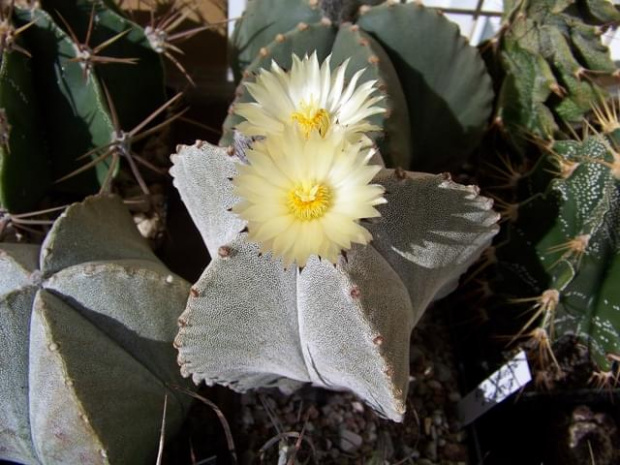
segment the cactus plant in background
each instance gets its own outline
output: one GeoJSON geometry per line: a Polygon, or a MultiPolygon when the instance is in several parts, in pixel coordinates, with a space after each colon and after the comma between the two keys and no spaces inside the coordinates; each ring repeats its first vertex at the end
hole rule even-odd
{"type": "Polygon", "coordinates": [[[387,190],[387,204],[376,206],[383,218],[364,225],[373,238],[372,246],[354,245],[336,265],[312,255],[301,272],[297,267],[284,268],[281,262],[270,254],[263,255],[243,231],[246,222],[229,210],[239,200],[229,179],[247,171],[248,166],[222,149],[203,142],[190,147],[184,146],[173,158],[172,174],[176,185],[214,259],[191,291],[186,311],[179,320],[180,330],[175,342],[178,348],[182,374],[200,382],[223,384],[239,391],[257,387],[291,385],[307,382],[327,388],[352,390],[385,417],[400,421],[405,410],[405,398],[409,384],[408,369],[409,336],[413,327],[431,301],[452,291],[460,276],[487,245],[495,233],[497,216],[491,209],[492,202],[478,195],[476,188],[458,185],[444,175],[420,174],[382,168],[373,181],[387,190]]]}
{"type": "MultiPolygon", "coordinates": [[[[118,163],[113,163],[97,151],[122,144],[127,147],[136,134],[127,135],[162,106],[165,100],[162,63],[160,57],[152,48],[142,29],[102,2],[47,0],[39,3],[3,6],[1,21],[2,67],[0,71],[0,107],[2,111],[2,144],[0,156],[0,204],[11,212],[26,211],[34,208],[53,183],[74,172],[80,174],[55,185],[54,189],[83,195],[94,192],[118,170],[118,163]],[[110,110],[113,104],[116,114],[110,110]],[[108,99],[104,87],[109,93],[108,99]]],[[[126,157],[134,169],[129,150],[126,157]]]]}
{"type": "Polygon", "coordinates": [[[618,281],[620,200],[618,126],[611,133],[587,135],[581,140],[557,141],[529,175],[524,176],[520,184],[529,186],[513,204],[513,221],[509,221],[496,250],[497,268],[497,280],[493,282],[495,289],[529,309],[525,323],[517,336],[524,338],[529,346],[537,351],[533,360],[539,368],[562,371],[552,349],[555,344],[568,336],[576,337],[589,348],[590,355],[601,372],[611,372],[612,364],[620,355],[620,333],[618,281]],[[541,181],[540,171],[547,169],[555,173],[547,183],[541,181]]]}
{"type": "Polygon", "coordinates": [[[616,279],[618,201],[617,108],[607,103],[600,107],[607,92],[596,78],[617,75],[616,68],[600,38],[601,33],[619,23],[620,15],[617,8],[605,1],[548,1],[536,2],[513,1],[505,3],[504,22],[499,35],[482,45],[498,91],[494,120],[505,130],[488,137],[490,145],[481,150],[480,182],[498,202],[505,221],[494,248],[487,256],[486,264],[492,264],[483,293],[489,300],[491,320],[505,332],[513,332],[512,341],[524,341],[532,356],[531,361],[539,370],[540,379],[548,384],[562,378],[570,367],[556,356],[561,341],[576,340],[587,348],[601,379],[608,379],[620,349],[617,310],[620,300],[610,284],[616,279]],[[583,137],[577,136],[578,124],[587,128],[583,137]],[[590,124],[592,107],[596,121],[590,124]],[[499,147],[508,153],[497,156],[499,147]],[[502,146],[502,135],[509,143],[502,146]]]}
{"type": "Polygon", "coordinates": [[[568,133],[572,124],[579,123],[595,104],[607,94],[605,90],[596,79],[618,73],[606,47],[601,43],[601,35],[610,27],[617,26],[620,21],[620,13],[608,0],[548,0],[532,2],[521,0],[505,1],[502,28],[499,34],[482,47],[486,49],[489,64],[499,90],[495,116],[496,123],[502,125],[515,143],[525,136],[550,139],[562,132],[568,133]]]}
{"type": "Polygon", "coordinates": [[[220,145],[230,145],[233,140],[232,130],[244,120],[240,115],[234,114],[237,102],[252,102],[252,97],[244,88],[261,68],[270,68],[273,59],[284,69],[290,69],[292,55],[302,56],[316,52],[321,63],[331,54],[331,66],[338,66],[349,59],[345,79],[351,79],[356,72],[365,69],[359,80],[360,84],[375,80],[386,95],[386,112],[374,116],[369,122],[383,128],[384,136],[378,139],[382,154],[388,166],[424,171],[441,172],[459,165],[479,142],[491,111],[493,95],[490,80],[476,49],[470,47],[460,35],[457,27],[434,10],[415,4],[399,4],[388,2],[375,6],[363,5],[358,11],[352,7],[363,2],[310,2],[303,0],[255,0],[250,2],[243,16],[236,26],[232,40],[233,52],[232,63],[238,79],[243,76],[238,98],[231,108],[231,114],[224,123],[225,132],[220,145]]]}
{"type": "Polygon", "coordinates": [[[190,286],[166,268],[153,254],[134,226],[132,219],[117,197],[93,197],[68,208],[55,223],[42,246],[0,243],[0,404],[0,458],[30,464],[105,463],[153,463],[158,446],[164,401],[167,396],[166,431],[173,434],[184,418],[190,399],[174,387],[182,384],[171,343],[176,331],[176,321],[184,306],[190,286]]]}

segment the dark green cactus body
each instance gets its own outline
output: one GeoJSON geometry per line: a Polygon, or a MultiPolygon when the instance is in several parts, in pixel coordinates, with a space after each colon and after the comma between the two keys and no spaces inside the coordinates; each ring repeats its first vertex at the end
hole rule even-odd
{"type": "MultiPolygon", "coordinates": [[[[32,10],[19,10],[17,14],[20,24],[36,21],[35,25],[24,32],[26,45],[33,55],[33,68],[35,75],[35,84],[40,95],[41,105],[39,110],[52,162],[52,179],[56,180],[80,167],[85,161],[76,159],[95,148],[113,142],[114,127],[106,105],[105,96],[94,73],[85,73],[81,64],[71,60],[77,58],[78,50],[70,37],[60,28],[46,11],[39,9],[32,10]]],[[[107,171],[105,164],[99,164],[96,171],[91,170],[68,181],[60,189],[84,194],[93,193],[98,187],[97,177],[102,180],[105,176],[107,171]]]]}
{"type": "MultiPolygon", "coordinates": [[[[34,208],[49,186],[50,182],[50,162],[46,154],[46,149],[37,112],[38,104],[33,82],[31,59],[15,49],[5,48],[2,54],[0,71],[0,205],[11,211],[23,211],[34,208]]],[[[23,45],[21,39],[17,38],[18,44],[23,45]]]]}
{"type": "MultiPolygon", "coordinates": [[[[122,135],[116,131],[130,131],[164,103],[165,96],[161,58],[151,47],[141,28],[101,2],[76,1],[70,2],[46,0],[41,7],[15,8],[11,20],[13,29],[33,23],[17,36],[20,50],[7,47],[3,52],[3,77],[0,83],[1,105],[7,115],[7,127],[16,129],[10,155],[4,152],[0,166],[0,206],[14,212],[34,209],[53,183],[98,157],[93,151],[113,143],[122,135]],[[27,98],[29,106],[16,116],[16,101],[27,98]],[[118,126],[114,121],[114,115],[107,101],[104,86],[108,91],[118,119],[118,126]],[[100,62],[89,58],[95,55],[118,61],[100,62]],[[134,64],[117,62],[124,59],[136,59],[134,64]],[[32,187],[26,182],[18,186],[16,180],[31,180],[32,187]],[[23,65],[19,65],[19,61],[27,63],[28,75],[23,65]],[[107,45],[100,50],[94,50],[101,44],[107,45]],[[17,144],[19,138],[29,142],[17,144]],[[90,152],[90,158],[79,158],[90,152]],[[25,58],[28,52],[33,58],[25,58]],[[33,137],[25,137],[25,131],[33,137]]],[[[56,190],[81,195],[96,192],[108,174],[110,163],[102,159],[95,167],[51,186],[56,190]]]]}
{"type": "Polygon", "coordinates": [[[133,224],[133,220],[118,198],[93,197],[68,209],[55,223],[42,246],[14,244],[0,244],[0,409],[0,458],[27,464],[112,463],[153,463],[158,446],[164,399],[167,395],[166,432],[171,435],[180,426],[191,399],[176,388],[184,383],[178,373],[172,341],[176,328],[176,321],[182,310],[189,292],[189,284],[169,271],[153,254],[133,224]]]}
{"type": "MultiPolygon", "coordinates": [[[[251,2],[241,22],[237,26],[233,41],[239,73],[245,72],[245,82],[251,79],[251,73],[268,65],[272,59],[285,69],[291,61],[291,52],[301,56],[317,51],[320,59],[332,53],[332,66],[338,66],[349,57],[349,77],[357,70],[367,68],[361,81],[378,80],[379,87],[386,95],[387,114],[374,117],[372,122],[383,127],[384,137],[375,136],[388,165],[405,167],[425,171],[445,171],[461,163],[479,141],[491,110],[493,95],[490,81],[481,59],[459,34],[456,26],[435,11],[418,5],[389,3],[362,7],[353,27],[348,23],[337,24],[326,18],[319,21],[320,11],[303,2],[287,0],[256,0],[251,2]],[[331,45],[326,40],[326,29],[333,29],[331,45]],[[314,23],[308,21],[298,24],[304,14],[314,23]]],[[[232,130],[239,120],[233,115],[224,122],[225,133],[221,145],[232,143],[232,130]]],[[[241,94],[240,101],[247,101],[251,97],[241,94]]]]}
{"type": "Polygon", "coordinates": [[[587,137],[583,142],[573,141],[557,142],[553,148],[553,155],[547,155],[562,174],[552,180],[545,191],[521,203],[515,222],[507,228],[508,241],[497,248],[499,264],[499,289],[513,296],[541,296],[528,304],[533,307],[528,317],[532,317],[531,324],[523,330],[523,334],[536,335],[531,331],[537,328],[543,329],[553,343],[567,335],[574,335],[589,346],[592,358],[601,370],[610,370],[613,356],[620,354],[620,295],[617,284],[620,279],[620,245],[618,232],[620,225],[620,182],[617,172],[620,160],[610,139],[603,135],[587,137]]]}
{"type": "Polygon", "coordinates": [[[500,36],[484,46],[495,54],[491,61],[499,62],[503,79],[497,105],[497,118],[509,131],[535,135],[542,138],[549,139],[560,131],[566,131],[570,124],[580,122],[585,115],[607,92],[593,78],[613,73],[616,69],[606,47],[601,43],[600,36],[604,29],[620,22],[620,12],[606,0],[554,0],[534,1],[512,0],[505,3],[504,24],[500,36]]]}

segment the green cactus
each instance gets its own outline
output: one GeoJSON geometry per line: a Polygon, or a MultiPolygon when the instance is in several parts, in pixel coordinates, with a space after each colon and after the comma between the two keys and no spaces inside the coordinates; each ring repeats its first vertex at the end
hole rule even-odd
{"type": "Polygon", "coordinates": [[[167,395],[166,432],[172,435],[180,425],[189,406],[189,398],[175,387],[184,383],[179,376],[172,344],[178,318],[189,294],[189,284],[169,271],[153,254],[134,226],[132,218],[117,197],[93,197],[68,208],[54,224],[42,246],[4,243],[0,244],[0,400],[0,459],[32,464],[104,463],[153,463],[158,446],[164,399],[167,395]]]}
{"type": "Polygon", "coordinates": [[[152,48],[142,29],[101,2],[45,0],[40,6],[3,7],[2,58],[1,103],[7,121],[2,125],[4,143],[0,149],[0,205],[13,213],[32,210],[50,189],[82,195],[94,192],[118,170],[118,164],[104,158],[97,150],[119,143],[125,135],[162,105],[165,98],[161,58],[152,48]],[[77,176],[58,182],[75,171],[77,176]],[[88,170],[76,173],[91,161],[88,170]],[[82,160],[78,158],[89,154],[89,158],[82,160]]]}
{"type": "Polygon", "coordinates": [[[496,122],[506,128],[508,133],[551,139],[563,132],[568,132],[571,124],[580,122],[595,104],[606,95],[606,90],[593,78],[616,73],[616,68],[600,38],[605,29],[620,24],[620,12],[606,0],[546,0],[533,2],[525,0],[513,0],[505,2],[503,25],[500,35],[482,46],[487,52],[487,61],[496,74],[496,85],[500,87],[495,116],[496,122]]]}
{"type": "Polygon", "coordinates": [[[182,374],[200,382],[223,384],[239,391],[258,387],[307,383],[328,388],[352,390],[382,415],[396,421],[402,421],[409,381],[408,361],[409,341],[412,328],[432,301],[452,291],[461,275],[489,243],[496,231],[497,215],[491,210],[492,202],[479,195],[475,187],[458,185],[444,175],[421,174],[384,169],[374,179],[389,191],[387,204],[379,207],[382,219],[367,225],[374,238],[372,246],[352,248],[336,267],[313,256],[301,272],[295,267],[284,270],[281,263],[268,255],[260,256],[258,246],[247,241],[243,221],[228,209],[238,201],[229,178],[235,176],[240,159],[227,155],[227,149],[198,142],[195,146],[182,146],[173,160],[174,183],[201,233],[213,260],[192,289],[186,310],[179,320],[180,329],[176,340],[182,374]]]}
{"type": "MultiPolygon", "coordinates": [[[[513,220],[507,228],[505,240],[497,249],[498,273],[497,289],[530,307],[526,323],[518,335],[526,337],[537,349],[542,349],[540,367],[556,362],[553,353],[553,345],[567,335],[575,336],[589,347],[591,357],[601,371],[610,371],[613,362],[620,354],[620,296],[617,285],[620,269],[620,245],[618,233],[620,225],[620,159],[617,129],[611,134],[586,136],[582,141],[557,141],[550,153],[543,157],[535,172],[553,166],[557,175],[551,179],[547,188],[515,205],[513,220]]],[[[537,184],[526,177],[521,183],[537,184]]]]}
{"type": "Polygon", "coordinates": [[[25,54],[18,51],[23,48],[22,38],[17,35],[12,44],[3,46],[0,68],[0,130],[1,134],[0,157],[0,205],[12,211],[26,210],[35,206],[43,196],[51,183],[50,161],[45,152],[46,148],[42,135],[37,112],[38,104],[35,93],[30,60],[25,54]]]}
{"type": "MultiPolygon", "coordinates": [[[[233,39],[233,61],[237,76],[244,76],[243,84],[250,81],[254,72],[269,65],[272,59],[285,69],[290,66],[292,53],[302,56],[316,51],[321,62],[331,53],[333,67],[350,58],[347,78],[358,70],[367,68],[359,81],[378,80],[380,89],[386,94],[387,113],[370,118],[371,122],[382,127],[386,135],[378,140],[387,166],[435,172],[445,171],[459,165],[479,142],[491,111],[493,96],[490,80],[476,50],[468,45],[460,35],[457,27],[434,10],[419,5],[388,2],[375,6],[363,5],[355,17],[343,12],[352,5],[346,2],[322,2],[321,6],[304,1],[280,0],[253,0],[236,27],[233,39]],[[335,18],[355,20],[355,24],[334,22],[335,18]]],[[[227,145],[233,142],[232,130],[241,119],[233,114],[234,102],[229,117],[224,124],[224,135],[219,144],[227,145]]],[[[237,102],[251,101],[251,96],[240,86],[237,102]]]]}

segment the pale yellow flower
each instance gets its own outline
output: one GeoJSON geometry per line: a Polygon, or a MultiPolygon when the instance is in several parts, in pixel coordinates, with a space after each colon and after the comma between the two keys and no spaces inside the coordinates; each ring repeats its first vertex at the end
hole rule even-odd
{"type": "Polygon", "coordinates": [[[316,53],[302,59],[293,54],[291,72],[285,72],[273,61],[270,71],[262,69],[255,82],[245,84],[255,102],[235,104],[234,112],[247,120],[238,125],[237,129],[246,136],[268,136],[272,134],[281,134],[285,127],[293,125],[298,127],[302,135],[307,138],[314,131],[324,137],[335,124],[345,128],[345,136],[352,141],[364,133],[381,129],[368,122],[367,117],[384,112],[384,108],[375,105],[384,97],[371,95],[376,91],[376,81],[367,81],[358,86],[358,80],[365,70],[360,70],[354,74],[349,83],[345,87],[345,74],[349,59],[332,72],[330,66],[330,56],[320,66],[316,53]]]}
{"type": "Polygon", "coordinates": [[[281,135],[273,135],[256,143],[247,153],[248,165],[239,165],[238,174],[233,181],[235,192],[242,200],[232,208],[234,212],[247,221],[249,239],[259,244],[263,252],[272,252],[274,256],[282,257],[284,266],[288,267],[294,262],[301,267],[305,266],[309,256],[316,255],[335,264],[342,250],[350,249],[353,243],[366,244],[373,238],[368,230],[359,224],[360,219],[380,216],[375,206],[385,203],[383,186],[370,183],[381,167],[368,164],[375,150],[360,142],[352,144],[345,139],[342,129],[335,129],[324,137],[313,131],[303,138],[299,128],[286,129],[281,135]]]}

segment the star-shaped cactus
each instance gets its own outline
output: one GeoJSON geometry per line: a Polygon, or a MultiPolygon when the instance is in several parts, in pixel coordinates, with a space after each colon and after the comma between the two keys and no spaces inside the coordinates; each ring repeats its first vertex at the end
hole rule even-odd
{"type": "Polygon", "coordinates": [[[195,383],[222,384],[239,391],[266,386],[289,386],[304,382],[330,389],[352,390],[382,415],[396,421],[402,421],[409,381],[408,360],[410,331],[431,302],[453,290],[460,276],[489,244],[497,229],[498,215],[492,211],[492,201],[478,195],[476,187],[456,184],[446,176],[382,169],[372,182],[385,186],[387,203],[377,207],[382,216],[365,225],[375,238],[369,246],[355,245],[336,266],[312,256],[303,270],[295,267],[285,270],[281,262],[268,254],[260,255],[258,246],[248,241],[244,230],[245,222],[228,210],[238,202],[230,178],[236,175],[240,160],[227,154],[226,149],[199,142],[193,146],[182,146],[172,158],[175,183],[214,260],[192,288],[186,310],[179,320],[180,330],[175,342],[182,375],[191,376],[195,383]]]}
{"type": "Polygon", "coordinates": [[[171,433],[180,425],[191,399],[174,387],[184,383],[178,374],[172,341],[176,331],[176,321],[184,306],[189,292],[189,284],[169,271],[154,255],[136,229],[128,212],[117,197],[92,197],[69,208],[55,223],[42,246],[1,243],[0,252],[0,458],[25,463],[57,464],[64,463],[152,463],[158,446],[164,401],[167,395],[167,432],[171,433]]]}

